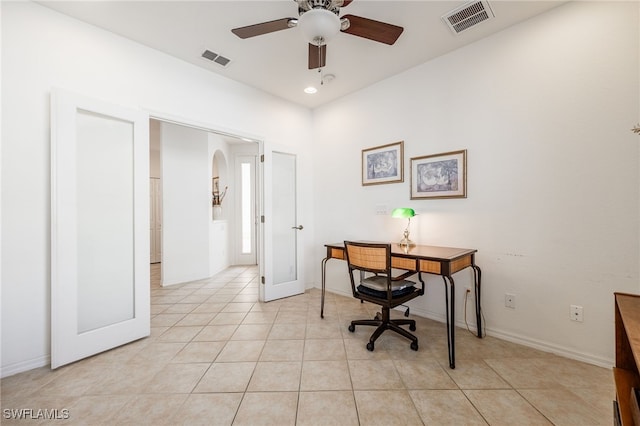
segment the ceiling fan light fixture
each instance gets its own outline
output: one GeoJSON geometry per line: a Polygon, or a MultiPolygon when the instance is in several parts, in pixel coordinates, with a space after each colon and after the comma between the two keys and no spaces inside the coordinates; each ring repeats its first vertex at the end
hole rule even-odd
{"type": "Polygon", "coordinates": [[[340,18],[334,13],[328,10],[319,8],[307,11],[299,17],[297,25],[300,29],[303,35],[308,42],[315,45],[321,45],[325,44],[337,34],[340,32],[341,26],[340,18]]]}

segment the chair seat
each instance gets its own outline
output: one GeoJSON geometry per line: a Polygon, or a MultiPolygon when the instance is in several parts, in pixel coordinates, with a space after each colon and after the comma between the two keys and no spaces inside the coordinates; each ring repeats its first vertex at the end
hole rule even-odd
{"type": "MultiPolygon", "coordinates": [[[[377,275],[375,276],[367,277],[361,281],[361,285],[362,285],[371,289],[374,290],[386,292],[387,290],[387,279],[385,276],[377,275]]],[[[405,280],[401,280],[397,281],[391,281],[392,291],[401,290],[405,288],[414,286],[416,282],[405,280]]]]}
{"type": "MultiPolygon", "coordinates": [[[[380,290],[376,290],[364,285],[364,283],[357,287],[358,292],[370,296],[384,299],[387,298],[387,291],[380,290]]],[[[403,286],[396,289],[392,290],[392,298],[396,298],[405,296],[413,292],[416,288],[412,285],[408,286],[403,286]]]]}

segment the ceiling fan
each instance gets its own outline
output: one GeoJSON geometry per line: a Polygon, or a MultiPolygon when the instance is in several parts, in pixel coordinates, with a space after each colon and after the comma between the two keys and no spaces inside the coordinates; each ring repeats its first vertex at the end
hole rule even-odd
{"type": "Polygon", "coordinates": [[[340,18],[340,8],[348,6],[353,0],[294,0],[298,6],[298,18],[289,17],[233,29],[231,31],[240,38],[245,39],[298,26],[309,43],[308,69],[323,68],[326,63],[326,43],[339,32],[350,34],[390,45],[394,44],[403,31],[403,27],[353,15],[345,15],[340,18]]]}

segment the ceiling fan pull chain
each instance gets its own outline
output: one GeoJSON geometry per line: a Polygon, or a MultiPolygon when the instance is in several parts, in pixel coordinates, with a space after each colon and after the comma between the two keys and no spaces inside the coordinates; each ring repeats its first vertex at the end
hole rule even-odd
{"type": "Polygon", "coordinates": [[[318,72],[320,75],[320,83],[321,87],[324,84],[324,80],[322,72],[323,68],[322,59],[322,47],[323,41],[324,41],[322,37],[317,38],[318,48],[318,66],[319,64],[318,72]]]}

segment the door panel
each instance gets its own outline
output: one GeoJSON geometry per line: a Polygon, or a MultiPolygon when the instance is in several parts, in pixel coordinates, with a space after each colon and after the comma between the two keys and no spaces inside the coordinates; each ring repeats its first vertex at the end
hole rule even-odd
{"type": "Polygon", "coordinates": [[[134,248],[132,242],[134,238],[133,191],[133,123],[80,110],[76,114],[76,204],[75,209],[77,224],[76,246],[77,250],[78,334],[134,318],[132,293],[134,281],[134,248]]]}
{"type": "Polygon", "coordinates": [[[262,273],[264,280],[261,293],[262,300],[267,301],[287,297],[304,292],[305,288],[301,266],[302,262],[301,240],[304,232],[302,224],[298,223],[299,200],[297,183],[299,170],[297,154],[289,150],[277,150],[266,144],[263,167],[264,173],[264,241],[265,245],[264,256],[264,269],[262,273]]]}
{"type": "Polygon", "coordinates": [[[52,317],[51,344],[51,367],[55,368],[149,335],[150,328],[149,297],[149,187],[148,115],[138,111],[114,106],[56,89],[52,94],[52,163],[51,308],[52,317]]]}
{"type": "Polygon", "coordinates": [[[273,213],[273,251],[275,255],[273,265],[273,285],[277,286],[297,279],[297,252],[296,207],[296,156],[291,154],[273,152],[273,213]]]}

